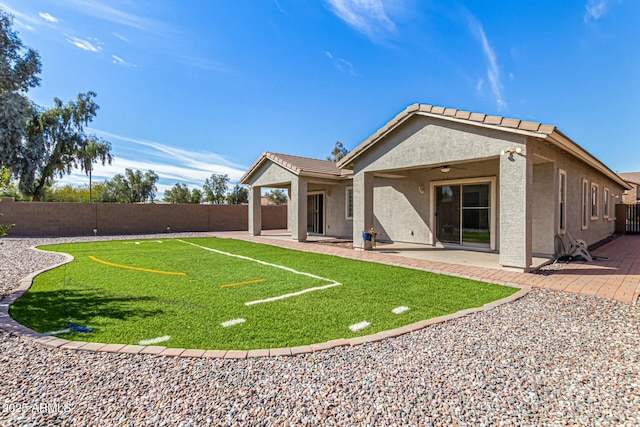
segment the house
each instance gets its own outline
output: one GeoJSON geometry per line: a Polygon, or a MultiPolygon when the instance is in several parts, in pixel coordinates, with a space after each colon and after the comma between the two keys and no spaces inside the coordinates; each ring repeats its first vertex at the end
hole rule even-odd
{"type": "Polygon", "coordinates": [[[259,200],[261,187],[286,188],[289,192],[289,227],[293,240],[304,241],[309,233],[352,238],[356,249],[365,249],[361,231],[374,228],[380,241],[402,242],[498,252],[502,268],[530,271],[533,255],[552,257],[556,235],[568,234],[592,244],[614,233],[614,203],[620,203],[622,192],[631,188],[623,179],[553,126],[429,105],[415,104],[405,109],[336,164],[328,161],[267,152],[262,155],[242,177],[241,182],[250,185],[249,230],[252,235],[260,235],[261,225],[259,200]]]}
{"type": "Polygon", "coordinates": [[[640,172],[631,172],[627,173],[619,173],[618,175],[624,179],[627,183],[631,187],[630,190],[625,190],[622,197],[622,202],[625,204],[635,204],[640,203],[640,172]]]}

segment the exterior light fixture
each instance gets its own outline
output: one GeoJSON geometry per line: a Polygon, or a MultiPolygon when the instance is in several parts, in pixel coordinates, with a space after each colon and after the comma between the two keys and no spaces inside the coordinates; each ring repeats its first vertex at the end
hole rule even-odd
{"type": "Polygon", "coordinates": [[[520,154],[522,151],[523,150],[519,147],[515,148],[511,148],[506,150],[502,150],[500,154],[503,155],[508,154],[512,156],[514,154],[520,154]]]}
{"type": "Polygon", "coordinates": [[[420,194],[424,194],[425,190],[424,186],[421,183],[418,187],[418,192],[419,190],[420,194]]]}
{"type": "Polygon", "coordinates": [[[447,165],[440,167],[440,171],[443,173],[447,173],[450,172],[451,168],[447,165]]]}

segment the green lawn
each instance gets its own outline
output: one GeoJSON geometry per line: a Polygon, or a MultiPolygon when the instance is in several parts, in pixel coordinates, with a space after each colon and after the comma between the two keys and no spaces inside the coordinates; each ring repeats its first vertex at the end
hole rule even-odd
{"type": "Polygon", "coordinates": [[[67,328],[67,321],[94,329],[93,333],[74,332],[58,336],[71,340],[129,344],[160,337],[171,338],[156,345],[206,349],[250,349],[295,346],[370,334],[487,303],[515,293],[517,289],[409,269],[291,250],[230,239],[202,238],[99,242],[46,246],[41,249],[72,254],[76,259],[71,263],[39,275],[30,290],[10,308],[10,314],[17,321],[39,332],[57,331],[67,328]],[[285,299],[250,305],[246,303],[303,291],[311,288],[321,289],[285,299]],[[353,333],[348,327],[364,321],[371,325],[353,333]],[[244,323],[224,328],[221,324],[236,319],[245,319],[244,323]],[[392,309],[405,305],[409,310],[401,314],[393,314],[392,309]],[[211,252],[206,247],[227,253],[211,252]],[[124,267],[152,270],[144,271],[124,267]]]}

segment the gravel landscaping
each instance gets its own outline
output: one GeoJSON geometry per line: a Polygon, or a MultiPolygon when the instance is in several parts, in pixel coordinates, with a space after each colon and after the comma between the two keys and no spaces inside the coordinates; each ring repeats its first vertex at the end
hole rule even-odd
{"type": "MultiPolygon", "coordinates": [[[[243,360],[193,359],[68,351],[46,348],[0,331],[0,425],[38,426],[43,425],[346,425],[640,425],[640,306],[587,296],[539,290],[534,290],[520,300],[486,312],[480,312],[386,341],[352,347],[344,347],[302,356],[243,360]]],[[[44,243],[95,240],[88,238],[19,239],[6,237],[0,247],[0,295],[16,287],[19,278],[60,260],[60,255],[35,252],[27,248],[44,243]]]]}

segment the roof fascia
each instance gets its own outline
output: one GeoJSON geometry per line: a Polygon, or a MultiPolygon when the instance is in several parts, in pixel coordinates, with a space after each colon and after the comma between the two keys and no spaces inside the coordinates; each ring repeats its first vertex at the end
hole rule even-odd
{"type": "Polygon", "coordinates": [[[610,169],[587,151],[562,133],[556,129],[553,133],[549,134],[546,138],[564,151],[576,157],[619,184],[625,189],[631,189],[626,181],[610,169]]]}
{"type": "Polygon", "coordinates": [[[326,179],[338,181],[343,180],[346,178],[344,175],[339,175],[327,174],[319,172],[313,172],[301,171],[299,175],[302,176],[309,177],[326,179]]]}

